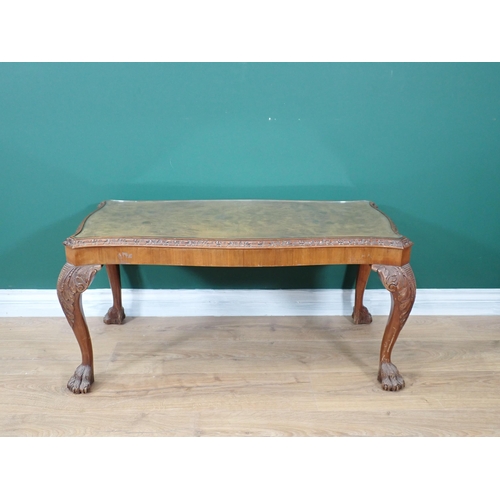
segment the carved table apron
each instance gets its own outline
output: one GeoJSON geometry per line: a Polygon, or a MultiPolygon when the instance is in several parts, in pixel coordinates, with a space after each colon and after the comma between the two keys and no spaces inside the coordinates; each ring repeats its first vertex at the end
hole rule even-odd
{"type": "Polygon", "coordinates": [[[103,320],[108,324],[121,324],[125,317],[121,301],[120,265],[134,264],[231,267],[256,267],[349,264],[359,264],[352,318],[355,324],[371,323],[371,315],[363,304],[363,296],[370,270],[377,271],[384,286],[391,294],[392,306],[381,344],[378,378],[384,390],[396,391],[404,387],[404,380],[391,360],[392,349],[411,311],[416,296],[416,282],[409,262],[412,242],[400,234],[390,219],[370,201],[305,201],[227,200],[193,201],[105,201],[82,222],[74,235],[65,240],[67,262],[62,268],[57,285],[59,301],[81,349],[82,361],[67,384],[73,393],[87,393],[94,380],[92,344],[82,307],[81,295],[90,285],[96,273],[105,265],[107,270],[113,297],[113,304],[103,320]]]}

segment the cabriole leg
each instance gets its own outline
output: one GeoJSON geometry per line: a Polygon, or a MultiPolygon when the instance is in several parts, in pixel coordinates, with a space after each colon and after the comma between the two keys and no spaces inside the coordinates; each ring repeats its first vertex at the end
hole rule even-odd
{"type": "Polygon", "coordinates": [[[97,272],[101,269],[100,265],[73,266],[72,264],[66,263],[63,267],[58,278],[57,289],[58,298],[67,319],[74,333],[80,347],[82,358],[82,362],[77,368],[74,374],[68,382],[67,387],[74,393],[85,393],[89,391],[91,385],[94,381],[93,366],[93,353],[91,340],[82,307],[81,294],[89,287],[97,272]]]}
{"type": "Polygon", "coordinates": [[[121,324],[124,322],[125,316],[124,308],[122,307],[121,286],[120,270],[119,265],[106,265],[107,272],[112,292],[113,300],[113,306],[108,311],[103,320],[107,324],[121,324]]]}
{"type": "Polygon", "coordinates": [[[367,308],[363,304],[363,298],[370,272],[371,272],[371,266],[369,265],[359,265],[356,283],[355,298],[355,303],[352,315],[354,324],[368,324],[372,322],[372,317],[367,308]]]}
{"type": "Polygon", "coordinates": [[[380,354],[380,365],[378,379],[384,390],[395,391],[402,389],[404,386],[404,380],[396,367],[391,361],[391,354],[400,332],[407,320],[413,306],[416,294],[416,282],[410,263],[401,267],[380,265],[373,265],[372,267],[379,275],[383,285],[391,294],[391,310],[386,328],[383,336],[380,354]]]}

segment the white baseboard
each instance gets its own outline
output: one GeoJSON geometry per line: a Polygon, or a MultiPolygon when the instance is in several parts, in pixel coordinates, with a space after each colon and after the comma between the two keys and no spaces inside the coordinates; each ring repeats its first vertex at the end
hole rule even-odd
{"type": "MultiPolygon", "coordinates": [[[[345,316],[351,315],[354,299],[354,290],[205,290],[146,290],[124,289],[122,294],[125,311],[129,317],[148,316],[345,316]]],[[[500,289],[419,289],[411,315],[500,315],[500,289]]],[[[63,316],[62,310],[58,302],[55,290],[0,290],[0,317],[56,317],[63,316]]],[[[110,289],[89,289],[82,296],[86,317],[102,316],[106,313],[112,302],[110,289]]],[[[364,303],[373,315],[388,315],[390,310],[390,294],[385,290],[366,290],[364,303]]]]}

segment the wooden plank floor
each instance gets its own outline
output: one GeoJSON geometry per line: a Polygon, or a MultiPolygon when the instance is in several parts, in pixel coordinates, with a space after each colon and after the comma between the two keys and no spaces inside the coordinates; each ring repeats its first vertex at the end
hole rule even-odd
{"type": "Polygon", "coordinates": [[[64,318],[0,318],[0,436],[500,436],[500,317],[432,317],[414,316],[409,319],[393,352],[393,360],[405,377],[406,389],[396,393],[383,392],[376,380],[380,341],[387,317],[376,317],[371,325],[354,325],[347,317],[247,317],[128,318],[124,326],[104,325],[99,318],[88,318],[94,347],[96,378],[91,393],[75,396],[64,387],[80,360],[79,347],[64,318]]]}

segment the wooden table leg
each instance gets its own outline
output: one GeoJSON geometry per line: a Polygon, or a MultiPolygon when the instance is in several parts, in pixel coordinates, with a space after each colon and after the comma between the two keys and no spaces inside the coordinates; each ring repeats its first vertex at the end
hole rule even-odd
{"type": "Polygon", "coordinates": [[[68,382],[67,387],[74,393],[85,393],[89,391],[91,385],[94,381],[93,364],[93,353],[91,340],[83,311],[81,299],[81,294],[89,287],[97,272],[101,269],[100,265],[73,266],[72,264],[66,263],[63,267],[60,273],[57,284],[57,292],[59,300],[68,322],[72,328],[80,347],[82,358],[82,362],[77,368],[74,374],[68,382]]]}
{"type": "Polygon", "coordinates": [[[372,266],[373,270],[377,271],[384,286],[391,294],[391,310],[387,325],[383,336],[380,354],[380,365],[378,379],[384,390],[395,391],[402,389],[404,386],[404,380],[396,367],[391,361],[391,356],[392,350],[401,330],[406,322],[414,303],[416,294],[416,282],[410,263],[400,267],[395,266],[375,265],[372,266]]]}
{"type": "Polygon", "coordinates": [[[121,324],[124,322],[125,316],[124,308],[122,307],[121,286],[120,268],[119,265],[111,265],[107,264],[106,268],[112,292],[113,300],[113,306],[108,311],[103,320],[107,324],[121,324]]]}
{"type": "Polygon", "coordinates": [[[363,304],[363,298],[370,272],[371,272],[371,266],[369,265],[359,265],[356,283],[355,298],[355,303],[352,315],[354,324],[368,324],[372,322],[372,317],[367,308],[363,304]]]}

